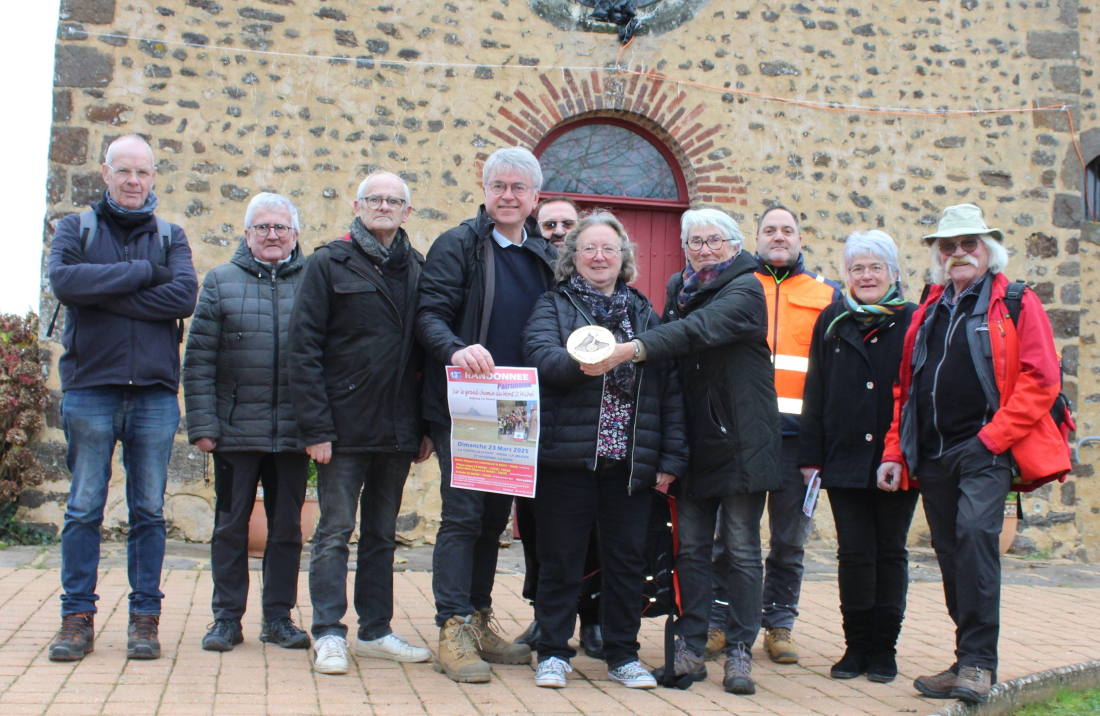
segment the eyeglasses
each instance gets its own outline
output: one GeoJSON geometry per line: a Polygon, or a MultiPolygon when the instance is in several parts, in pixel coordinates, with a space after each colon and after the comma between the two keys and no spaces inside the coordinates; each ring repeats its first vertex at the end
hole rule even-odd
{"type": "Polygon", "coordinates": [[[612,259],[616,257],[622,252],[621,248],[613,246],[606,246],[600,247],[589,245],[577,250],[581,255],[588,259],[594,258],[598,253],[602,253],[605,258],[612,259]]]}
{"type": "Polygon", "coordinates": [[[503,195],[509,187],[513,196],[518,198],[526,195],[529,190],[535,187],[517,182],[510,185],[502,181],[494,181],[489,183],[488,187],[490,192],[495,195],[503,195]]]}
{"type": "Polygon", "coordinates": [[[848,270],[848,274],[855,279],[859,279],[866,275],[876,278],[880,278],[886,275],[888,269],[884,264],[876,263],[869,266],[858,264],[852,267],[848,270]]]}
{"type": "Polygon", "coordinates": [[[384,197],[375,195],[364,197],[360,197],[360,201],[365,201],[367,205],[370,209],[376,209],[380,208],[383,202],[392,207],[398,210],[403,209],[407,202],[403,199],[395,197],[384,197]]]}
{"type": "Polygon", "coordinates": [[[577,222],[578,221],[572,220],[552,221],[540,222],[539,226],[544,230],[553,231],[559,224],[563,230],[570,231],[577,222]]]}
{"type": "Polygon", "coordinates": [[[975,252],[981,239],[974,237],[970,237],[958,242],[946,242],[942,241],[938,243],[938,249],[943,256],[950,256],[956,253],[957,249],[961,246],[965,253],[969,254],[975,252]]]}
{"type": "Polygon", "coordinates": [[[694,237],[688,240],[687,245],[690,250],[695,251],[699,251],[703,248],[704,244],[713,251],[717,251],[722,247],[723,243],[731,240],[718,235],[713,235],[704,239],[700,237],[694,237]]]}
{"type": "Polygon", "coordinates": [[[112,170],[116,175],[120,175],[129,178],[132,176],[137,178],[140,181],[145,181],[149,179],[153,176],[153,173],[145,169],[132,169],[124,167],[117,168],[107,164],[108,168],[112,170]]]}
{"type": "Polygon", "coordinates": [[[285,238],[293,228],[282,224],[256,224],[251,227],[260,236],[265,237],[269,235],[270,231],[274,230],[275,234],[277,238],[285,238]]]}

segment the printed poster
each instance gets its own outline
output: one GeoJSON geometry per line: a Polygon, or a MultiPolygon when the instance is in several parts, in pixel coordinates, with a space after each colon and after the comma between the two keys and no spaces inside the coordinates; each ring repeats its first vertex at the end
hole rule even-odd
{"type": "Polygon", "coordinates": [[[534,498],[536,489],[536,473],[540,418],[539,390],[537,368],[497,367],[489,377],[474,376],[455,366],[447,366],[448,402],[452,425],[451,435],[452,487],[534,498]]]}

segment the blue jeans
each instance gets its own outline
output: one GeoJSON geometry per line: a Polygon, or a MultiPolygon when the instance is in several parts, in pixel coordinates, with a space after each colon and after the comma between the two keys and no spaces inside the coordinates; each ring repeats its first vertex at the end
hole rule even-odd
{"type": "Polygon", "coordinates": [[[370,641],[390,635],[393,610],[393,564],[396,523],[404,487],[414,456],[409,453],[352,453],[336,452],[328,464],[318,466],[318,494],[320,517],[314,537],[309,573],[310,595],[313,608],[312,634],[316,639],[326,635],[347,636],[347,627],[341,622],[347,610],[347,581],[349,542],[355,527],[356,507],[360,508],[360,527],[354,588],[354,604],[358,617],[358,639],[370,641]]]}
{"type": "Polygon", "coordinates": [[[61,404],[63,427],[68,446],[67,465],[73,477],[62,532],[62,615],[96,611],[97,572],[100,554],[100,532],[108,491],[113,453],[117,442],[122,441],[129,526],[127,551],[131,615],[160,615],[161,607],[160,575],[165,551],[166,529],[162,512],[169,460],[180,415],[177,394],[165,388],[102,387],[66,391],[61,404]]]}

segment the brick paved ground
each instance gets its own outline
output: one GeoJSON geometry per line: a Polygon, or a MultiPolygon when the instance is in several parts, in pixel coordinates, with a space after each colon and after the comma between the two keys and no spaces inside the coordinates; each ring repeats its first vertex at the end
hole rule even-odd
{"type": "MultiPolygon", "coordinates": [[[[0,567],[0,716],[31,714],[185,715],[414,714],[464,715],[526,713],[644,714],[651,715],[722,712],[796,715],[929,714],[943,704],[917,697],[910,686],[914,676],[940,670],[951,662],[952,629],[943,606],[940,584],[925,580],[911,585],[908,613],[899,648],[901,676],[892,684],[829,680],[828,668],[842,653],[835,580],[829,578],[827,554],[814,559],[827,566],[805,585],[797,637],[804,657],[798,666],[773,665],[756,648],[756,697],[735,697],[721,690],[721,664],[710,664],[710,679],[687,690],[630,691],[608,680],[603,664],[579,655],[568,688],[560,691],[537,689],[530,667],[495,667],[496,678],[488,685],[458,685],[433,672],[428,664],[404,665],[362,658],[347,676],[313,675],[305,651],[288,651],[258,643],[258,575],[254,571],[249,613],[245,620],[245,643],[226,655],[201,651],[198,645],[210,619],[211,576],[202,564],[166,571],[163,589],[166,596],[161,633],[164,658],[149,663],[125,661],[126,570],[113,559],[101,575],[96,652],[77,664],[49,663],[45,650],[58,625],[59,572],[55,567],[0,567]]],[[[1100,622],[1097,618],[1098,587],[1055,587],[1060,581],[1079,584],[1083,581],[1061,576],[1035,578],[1023,563],[1003,591],[1002,680],[1061,665],[1100,658],[1100,622]]],[[[434,647],[439,633],[432,623],[431,574],[409,571],[396,574],[395,631],[417,644],[434,647]]],[[[517,635],[530,618],[530,610],[520,598],[521,576],[502,573],[495,593],[497,614],[508,633],[517,635]]],[[[642,659],[651,667],[661,664],[661,619],[642,623],[642,659]]],[[[300,573],[303,605],[294,619],[307,626],[310,621],[306,573],[300,573]]],[[[1083,583],[1095,584],[1095,572],[1089,570],[1083,583]]]]}

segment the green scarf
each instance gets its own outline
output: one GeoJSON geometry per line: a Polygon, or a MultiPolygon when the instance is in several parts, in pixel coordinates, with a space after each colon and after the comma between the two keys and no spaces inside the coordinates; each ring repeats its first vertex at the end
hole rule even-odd
{"type": "Polygon", "coordinates": [[[836,326],[846,317],[850,317],[858,323],[864,329],[881,324],[891,317],[903,308],[906,302],[902,294],[900,283],[896,283],[879,302],[872,304],[865,304],[858,301],[852,294],[850,289],[846,290],[844,294],[847,310],[839,314],[829,325],[825,334],[825,340],[830,339],[836,326]]]}

